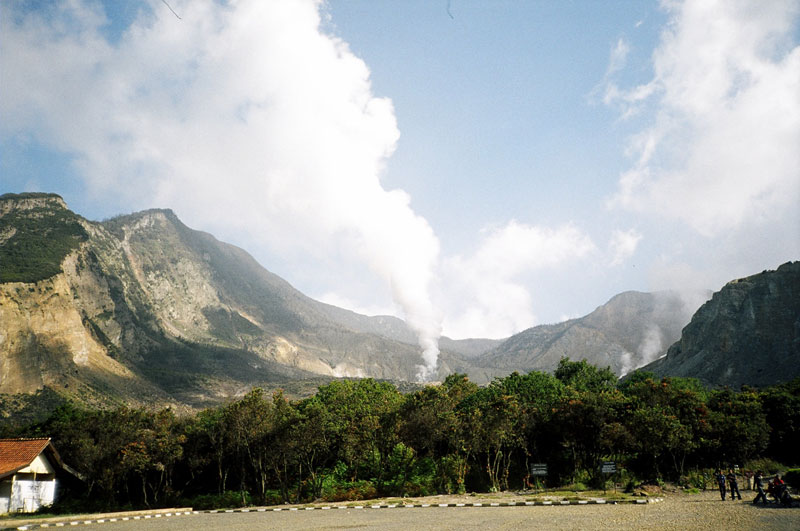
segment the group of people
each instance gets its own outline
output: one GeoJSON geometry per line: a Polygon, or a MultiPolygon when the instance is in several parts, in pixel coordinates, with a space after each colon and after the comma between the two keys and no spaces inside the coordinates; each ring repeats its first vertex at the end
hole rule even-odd
{"type": "Polygon", "coordinates": [[[719,469],[717,469],[715,475],[719,488],[722,500],[725,500],[727,491],[730,491],[730,499],[734,500],[738,497],[739,501],[742,499],[738,487],[738,479],[733,469],[730,469],[727,476],[719,469]]]}
{"type": "MultiPolygon", "coordinates": [[[[754,505],[761,501],[765,504],[769,504],[768,495],[772,496],[775,503],[779,503],[785,505],[790,505],[791,501],[786,484],[782,479],[780,475],[776,474],[772,480],[768,482],[767,491],[764,490],[764,477],[762,471],[757,471],[753,478],[754,480],[754,487],[757,491],[757,496],[753,501],[754,505]]],[[[724,502],[728,493],[731,500],[742,499],[738,486],[738,479],[734,469],[730,469],[726,476],[720,469],[717,469],[715,475],[718,484],[721,497],[724,502]]]]}

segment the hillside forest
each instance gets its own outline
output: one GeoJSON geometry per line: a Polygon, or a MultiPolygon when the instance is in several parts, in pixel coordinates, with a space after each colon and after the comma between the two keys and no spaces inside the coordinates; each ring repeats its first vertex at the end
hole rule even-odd
{"type": "Polygon", "coordinates": [[[514,373],[481,388],[458,373],[440,383],[403,395],[393,384],[367,379],[334,381],[320,387],[314,396],[296,401],[287,400],[280,390],[271,396],[257,388],[238,400],[189,415],[176,415],[170,408],[157,411],[128,408],[94,410],[66,401],[44,419],[20,425],[4,425],[2,436],[51,437],[64,462],[80,472],[83,482],[60,500],[62,510],[149,507],[182,504],[200,508],[324,500],[337,501],[386,496],[409,496],[563,486],[603,488],[609,480],[624,486],[671,481],[690,488],[701,487],[710,468],[734,466],[766,468],[796,463],[800,439],[800,380],[763,389],[706,389],[695,380],[684,378],[655,379],[651,373],[637,372],[620,382],[609,370],[563,358],[554,373],[514,373]],[[617,474],[611,478],[602,474],[598,465],[605,459],[617,462],[617,474]],[[547,463],[548,476],[533,478],[527,473],[532,463],[547,463]]]}

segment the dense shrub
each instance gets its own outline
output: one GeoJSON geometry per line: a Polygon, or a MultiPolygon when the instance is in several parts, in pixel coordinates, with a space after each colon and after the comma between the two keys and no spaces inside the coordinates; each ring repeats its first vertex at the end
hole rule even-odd
{"type": "Polygon", "coordinates": [[[708,486],[708,482],[713,478],[711,469],[695,469],[689,471],[687,475],[681,477],[678,483],[681,486],[688,489],[706,490],[708,486]]]}
{"type": "Polygon", "coordinates": [[[748,461],[744,464],[744,469],[755,472],[760,470],[766,475],[774,474],[786,469],[784,465],[770,458],[763,457],[761,458],[755,459],[748,461]]]}
{"type": "Polygon", "coordinates": [[[326,501],[335,502],[364,500],[377,497],[377,490],[371,481],[363,480],[358,481],[335,483],[329,484],[323,488],[322,499],[326,501]]]}
{"type": "Polygon", "coordinates": [[[252,497],[248,492],[234,491],[226,491],[221,494],[209,494],[199,495],[185,501],[185,504],[197,510],[225,509],[230,508],[237,508],[252,505],[252,497]]]}
{"type": "MultiPolygon", "coordinates": [[[[744,471],[762,470],[768,476],[785,469],[759,437],[750,437],[747,447],[722,454],[720,449],[746,431],[767,434],[774,428],[764,413],[764,397],[775,395],[775,389],[701,392],[692,381],[639,377],[616,389],[585,363],[575,367],[564,361],[560,374],[564,381],[542,373],[512,374],[480,389],[460,374],[405,396],[392,385],[371,380],[339,381],[321,387],[315,397],[292,403],[279,392],[270,397],[258,388],[232,403],[180,418],[170,410],[152,411],[141,409],[92,410],[65,402],[46,419],[4,433],[8,436],[50,436],[64,462],[76,468],[85,480],[85,491],[63,501],[66,507],[107,508],[161,506],[181,500],[200,509],[316,500],[353,501],[383,496],[408,496],[528,488],[534,483],[527,466],[546,462],[549,474],[542,479],[548,488],[569,485],[575,490],[604,487],[609,478],[630,490],[643,483],[661,485],[670,480],[688,489],[713,488],[713,468],[727,468],[738,462],[744,471]],[[617,473],[611,478],[600,473],[599,464],[607,459],[617,462],[617,473]]],[[[781,441],[792,441],[798,436],[794,423],[782,421],[781,441]]],[[[779,390],[782,398],[800,393],[799,385],[786,385],[779,390]]],[[[796,486],[800,470],[792,469],[785,478],[796,486]]]]}

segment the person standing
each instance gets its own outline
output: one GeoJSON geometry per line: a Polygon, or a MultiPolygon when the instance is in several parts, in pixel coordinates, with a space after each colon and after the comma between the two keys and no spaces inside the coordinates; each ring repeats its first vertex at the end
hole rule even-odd
{"type": "Polygon", "coordinates": [[[753,500],[753,504],[757,504],[760,498],[763,502],[763,504],[768,504],[767,497],[765,492],[763,488],[763,475],[760,470],[755,473],[754,479],[754,484],[758,492],[757,497],[753,500]]]}
{"type": "Polygon", "coordinates": [[[776,504],[784,503],[784,495],[786,492],[786,484],[782,479],[780,474],[776,474],[775,478],[773,481],[774,490],[773,495],[775,499],[776,504]]]}
{"type": "Polygon", "coordinates": [[[725,499],[726,493],[726,476],[722,473],[720,469],[716,469],[715,478],[718,484],[721,497],[722,501],[726,500],[725,499]]]}
{"type": "Polygon", "coordinates": [[[729,473],[727,476],[728,489],[730,493],[731,500],[735,500],[737,496],[740,501],[742,499],[738,487],[738,480],[734,471],[734,469],[729,469],[729,473]]]}

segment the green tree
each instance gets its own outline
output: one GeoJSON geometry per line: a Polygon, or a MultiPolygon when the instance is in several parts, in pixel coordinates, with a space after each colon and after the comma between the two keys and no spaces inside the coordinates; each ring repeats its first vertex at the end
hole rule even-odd
{"type": "Polygon", "coordinates": [[[495,380],[490,386],[480,389],[465,399],[459,406],[463,425],[467,428],[469,445],[473,451],[485,455],[485,468],[492,492],[508,489],[508,478],[514,450],[523,446],[520,419],[520,407],[515,395],[504,391],[501,381],[495,380]]]}
{"type": "Polygon", "coordinates": [[[521,444],[524,454],[524,472],[523,481],[526,486],[531,484],[528,474],[530,458],[537,462],[546,462],[551,455],[557,443],[557,439],[554,435],[554,415],[558,408],[565,391],[564,384],[552,375],[535,370],[524,375],[515,372],[504,378],[496,381],[496,385],[501,386],[506,394],[513,394],[516,398],[519,409],[518,429],[521,437],[521,444]]]}
{"type": "Polygon", "coordinates": [[[714,454],[719,458],[719,465],[742,463],[747,460],[761,455],[766,447],[770,430],[760,396],[755,390],[746,388],[738,393],[726,388],[711,393],[708,404],[710,411],[711,429],[709,445],[714,454]]]}
{"type": "Polygon", "coordinates": [[[126,481],[134,471],[132,460],[125,460],[122,451],[131,443],[139,440],[143,429],[148,427],[148,413],[142,409],[118,408],[114,410],[96,411],[86,410],[68,404],[55,411],[47,421],[35,431],[50,436],[65,462],[70,463],[86,480],[88,488],[88,497],[103,506],[111,507],[117,504],[128,492],[126,481]]]}
{"type": "MultiPolygon", "coordinates": [[[[288,503],[290,499],[289,491],[292,480],[292,472],[299,458],[298,442],[295,438],[296,433],[294,429],[301,419],[296,409],[279,390],[272,395],[272,426],[263,444],[267,452],[267,459],[275,477],[278,481],[283,501],[288,503]]],[[[315,490],[315,497],[320,496],[315,490]]]]}
{"type": "Polygon", "coordinates": [[[705,404],[706,392],[697,379],[681,378],[664,378],[659,381],[654,380],[651,374],[641,374],[637,377],[627,380],[620,388],[630,401],[628,409],[628,427],[637,440],[637,452],[644,473],[660,477],[662,471],[660,465],[665,456],[669,457],[675,473],[678,477],[685,475],[686,459],[699,451],[707,442],[710,433],[709,412],[705,404]]]}
{"type": "Polygon", "coordinates": [[[255,388],[241,399],[231,404],[224,409],[223,415],[225,427],[229,433],[239,470],[240,488],[242,495],[242,503],[246,504],[248,470],[251,470],[254,476],[258,495],[264,500],[270,472],[269,454],[272,450],[265,445],[269,432],[273,429],[273,410],[272,403],[265,398],[263,390],[259,388],[255,388]]]}
{"type": "Polygon", "coordinates": [[[478,390],[478,386],[473,383],[463,374],[450,374],[441,385],[431,385],[406,396],[399,412],[398,433],[404,445],[413,449],[418,457],[432,459],[436,469],[434,481],[438,492],[464,492],[464,485],[471,448],[466,437],[469,432],[462,427],[463,416],[456,409],[461,402],[478,390]]]}
{"type": "Polygon", "coordinates": [[[347,465],[352,480],[356,480],[362,468],[381,485],[385,469],[384,464],[398,440],[396,430],[397,414],[403,402],[403,397],[393,385],[385,382],[376,382],[371,379],[335,381],[325,386],[320,387],[316,397],[330,413],[335,422],[334,426],[336,443],[339,459],[347,465]]]}
{"type": "Polygon", "coordinates": [[[621,421],[620,414],[624,401],[623,395],[613,388],[600,391],[578,390],[568,387],[557,412],[558,416],[557,428],[560,433],[562,444],[568,452],[573,469],[573,478],[582,470],[589,474],[590,479],[594,482],[599,482],[600,478],[598,466],[602,458],[619,452],[625,448],[630,440],[630,435],[626,427],[621,421]]]}
{"type": "Polygon", "coordinates": [[[789,463],[798,464],[797,448],[800,448],[800,377],[790,382],[765,389],[761,394],[761,399],[766,420],[770,427],[770,434],[766,452],[770,457],[782,463],[789,463]]]}
{"type": "Polygon", "coordinates": [[[566,357],[562,357],[554,374],[555,377],[566,385],[577,391],[590,391],[597,392],[614,388],[616,384],[617,379],[613,372],[608,367],[601,369],[588,363],[585,359],[577,362],[571,361],[566,357]]]}
{"type": "MultiPolygon", "coordinates": [[[[339,428],[335,419],[324,403],[316,396],[297,403],[298,417],[290,428],[290,439],[294,442],[299,478],[304,478],[304,468],[307,475],[313,498],[320,498],[326,469],[332,465],[336,454],[336,440],[339,428]]],[[[296,497],[299,502],[301,494],[299,488],[296,497]]]]}
{"type": "Polygon", "coordinates": [[[150,496],[156,505],[162,496],[172,492],[172,474],[175,464],[183,455],[182,444],[186,442],[186,437],[176,429],[177,423],[174,415],[170,409],[165,409],[155,413],[142,413],[142,423],[132,439],[120,451],[121,461],[127,472],[137,475],[141,485],[142,501],[146,506],[150,506],[150,496]]]}
{"type": "Polygon", "coordinates": [[[224,425],[224,408],[210,408],[201,411],[187,421],[184,429],[187,436],[185,459],[189,477],[189,481],[193,481],[208,467],[212,468],[216,478],[216,489],[219,495],[225,491],[230,466],[229,451],[232,447],[229,432],[224,425]]]}

